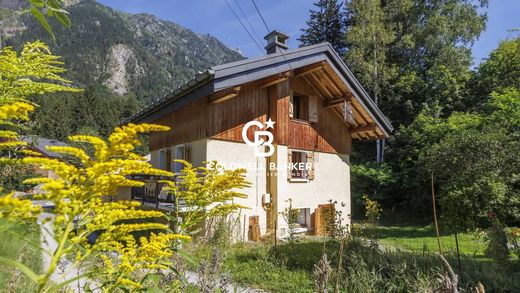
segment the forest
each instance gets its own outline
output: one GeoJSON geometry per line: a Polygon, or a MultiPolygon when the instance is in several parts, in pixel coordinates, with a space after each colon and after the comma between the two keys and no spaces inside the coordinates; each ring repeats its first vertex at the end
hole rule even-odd
{"type": "Polygon", "coordinates": [[[519,152],[520,142],[519,116],[520,98],[520,39],[517,28],[511,28],[511,36],[500,43],[485,60],[475,66],[471,54],[471,46],[486,27],[486,1],[449,1],[380,1],[376,0],[339,2],[323,0],[315,3],[315,7],[299,40],[304,45],[327,41],[343,54],[345,61],[393,124],[396,130],[389,140],[354,145],[353,192],[362,210],[362,196],[366,195],[381,202],[388,221],[403,219],[429,223],[432,219],[432,177],[440,206],[440,213],[446,227],[458,231],[488,227],[494,221],[499,221],[504,225],[518,225],[520,218],[519,152]]]}

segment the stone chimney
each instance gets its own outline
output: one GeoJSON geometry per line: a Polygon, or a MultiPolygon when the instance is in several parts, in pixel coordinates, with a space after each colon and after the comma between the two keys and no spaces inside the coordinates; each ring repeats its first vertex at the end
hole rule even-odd
{"type": "Polygon", "coordinates": [[[281,51],[285,51],[289,48],[286,42],[289,37],[285,34],[276,30],[274,30],[264,37],[265,40],[267,40],[267,45],[265,48],[267,52],[267,54],[280,53],[281,51]]]}

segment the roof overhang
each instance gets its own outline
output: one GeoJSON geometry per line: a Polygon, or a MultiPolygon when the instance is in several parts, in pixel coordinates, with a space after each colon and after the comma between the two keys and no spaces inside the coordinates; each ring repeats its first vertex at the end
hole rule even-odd
{"type": "MultiPolygon", "coordinates": [[[[189,104],[195,100],[217,92],[235,87],[282,73],[310,66],[317,63],[327,64],[329,68],[346,87],[356,101],[368,114],[383,137],[388,137],[393,130],[392,125],[379,109],[339,56],[327,42],[315,45],[304,47],[279,53],[272,54],[265,56],[216,66],[198,75],[191,81],[177,89],[172,93],[155,101],[137,113],[127,119],[122,123],[135,122],[151,122],[163,116],[189,104]]],[[[365,128],[371,125],[360,125],[365,128]]]]}

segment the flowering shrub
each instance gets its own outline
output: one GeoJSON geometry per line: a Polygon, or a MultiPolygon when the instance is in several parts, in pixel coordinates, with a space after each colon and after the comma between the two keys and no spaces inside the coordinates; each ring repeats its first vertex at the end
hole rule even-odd
{"type": "MultiPolygon", "coordinates": [[[[96,282],[103,291],[111,292],[115,290],[132,291],[142,289],[147,275],[154,270],[170,268],[170,259],[173,254],[172,241],[189,240],[189,237],[170,233],[167,224],[143,221],[134,224],[130,221],[152,219],[165,216],[159,211],[138,209],[139,203],[126,201],[110,202],[104,201],[109,195],[116,195],[118,186],[141,186],[145,183],[127,179],[127,175],[140,174],[171,176],[171,172],[155,169],[133,150],[140,142],[137,135],[147,132],[168,130],[168,127],[146,124],[138,125],[130,124],[115,129],[106,142],[101,138],[90,136],[71,136],[69,141],[90,144],[94,150],[93,156],[80,148],[65,146],[49,146],[50,151],[77,158],[74,164],[51,158],[38,157],[26,151],[26,157],[12,157],[1,155],[0,164],[24,164],[33,165],[56,174],[55,178],[42,177],[27,179],[26,184],[41,184],[41,192],[33,197],[53,203],[53,209],[45,213],[31,200],[15,197],[13,191],[0,197],[0,217],[13,221],[52,222],[53,232],[47,231],[57,244],[57,248],[45,252],[51,257],[49,267],[41,274],[32,271],[25,265],[14,260],[0,258],[2,262],[15,266],[38,284],[38,292],[56,291],[72,280],[57,284],[50,280],[60,262],[66,258],[74,258],[77,265],[87,260],[92,260],[96,263],[102,262],[105,266],[88,268],[79,276],[96,282]],[[132,233],[152,230],[157,232],[135,239],[132,233]],[[95,233],[100,234],[94,243],[88,242],[88,237],[95,233]]],[[[17,148],[25,144],[18,139],[19,122],[27,119],[36,106],[25,99],[30,95],[61,91],[78,91],[67,86],[69,82],[58,75],[63,72],[56,56],[51,55],[44,43],[36,42],[26,45],[19,56],[8,47],[0,51],[0,150],[17,148]],[[66,85],[51,84],[47,81],[59,82],[66,85]]]]}
{"type": "Polygon", "coordinates": [[[59,75],[66,70],[60,67],[63,63],[59,61],[59,57],[51,54],[48,48],[44,43],[38,41],[31,43],[27,43],[22,50],[19,55],[10,47],[6,47],[0,50],[0,149],[6,149],[23,143],[15,141],[17,133],[11,129],[18,127],[17,121],[24,121],[28,120],[28,114],[35,110],[35,105],[26,98],[35,95],[62,91],[75,92],[80,91],[67,85],[71,83],[59,75]],[[61,84],[56,84],[52,82],[58,82],[61,84]]]}
{"type": "Polygon", "coordinates": [[[365,208],[366,210],[365,215],[367,218],[368,222],[375,225],[379,221],[382,211],[382,209],[378,201],[370,199],[368,196],[364,195],[363,198],[365,202],[365,208]]]}
{"type": "MultiPolygon", "coordinates": [[[[127,223],[128,220],[162,218],[164,213],[158,211],[138,209],[139,203],[127,201],[107,202],[103,201],[103,197],[116,194],[118,186],[142,186],[144,183],[127,179],[126,175],[141,174],[171,176],[169,172],[153,168],[140,156],[133,152],[134,147],[139,144],[138,135],[142,132],[167,130],[166,127],[146,124],[138,125],[130,124],[116,129],[108,139],[108,145],[101,138],[86,136],[71,136],[70,141],[90,143],[96,152],[91,158],[83,149],[65,146],[48,146],[49,151],[75,156],[81,163],[77,166],[56,159],[33,157],[22,158],[22,163],[35,164],[44,169],[53,171],[58,178],[33,178],[25,181],[34,184],[41,184],[42,194],[36,194],[33,198],[51,201],[55,207],[48,216],[43,215],[44,221],[53,221],[53,231],[52,235],[58,244],[57,250],[48,252],[52,256],[50,266],[44,274],[32,279],[40,285],[40,291],[47,291],[50,287],[50,278],[61,260],[69,255],[74,256],[78,265],[85,259],[101,261],[105,264],[102,270],[86,271],[84,276],[102,281],[103,289],[110,291],[116,288],[133,290],[141,288],[142,275],[151,270],[169,268],[169,260],[173,253],[170,247],[173,240],[189,240],[189,237],[170,233],[167,225],[153,222],[127,223]],[[132,235],[133,231],[162,231],[136,240],[132,235]],[[87,237],[93,233],[100,233],[94,244],[89,243],[87,237]]],[[[9,194],[0,200],[0,216],[11,219],[30,220],[34,221],[41,211],[32,201],[15,198],[9,194]]]]}
{"type": "MultiPolygon", "coordinates": [[[[177,181],[166,180],[162,181],[167,186],[162,190],[173,195],[176,201],[174,214],[170,218],[176,228],[176,231],[182,233],[193,233],[198,226],[205,220],[211,225],[214,218],[221,217],[225,217],[229,214],[245,207],[234,202],[234,198],[245,198],[248,196],[238,190],[251,186],[245,178],[246,169],[226,170],[220,165],[215,162],[210,163],[206,166],[202,167],[194,167],[191,163],[181,160],[175,160],[184,166],[178,177],[177,181]],[[183,201],[187,208],[181,213],[179,209],[179,201],[183,201]]],[[[206,227],[208,232],[212,227],[206,227]]]]}
{"type": "Polygon", "coordinates": [[[514,227],[507,232],[508,241],[511,247],[512,252],[519,258],[520,258],[520,228],[514,227]]]}

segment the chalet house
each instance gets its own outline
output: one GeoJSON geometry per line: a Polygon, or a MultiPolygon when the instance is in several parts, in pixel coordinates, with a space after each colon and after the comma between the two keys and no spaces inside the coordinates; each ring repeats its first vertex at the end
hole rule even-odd
{"type": "MultiPolygon", "coordinates": [[[[265,37],[267,54],[263,57],[219,65],[198,74],[189,82],[163,98],[157,100],[125,121],[136,123],[152,123],[170,126],[171,131],[150,134],[151,163],[156,167],[179,173],[182,167],[172,159],[184,159],[199,167],[204,162],[217,161],[227,168],[247,168],[247,179],[253,185],[243,191],[249,196],[236,202],[250,208],[241,212],[241,226],[248,230],[242,233],[251,235],[252,229],[264,235],[276,231],[280,236],[288,233],[288,227],[281,214],[291,201],[292,207],[299,210],[298,222],[300,230],[308,233],[323,234],[323,208],[330,208],[329,200],[337,202],[335,208],[340,209],[345,217],[350,214],[351,197],[349,157],[352,151],[352,142],[358,140],[371,140],[387,138],[393,129],[388,120],[381,112],[330,44],[325,43],[289,50],[286,44],[288,36],[275,30],[265,37]]],[[[160,194],[159,187],[153,185],[153,181],[147,181],[144,194],[132,194],[145,198],[150,191],[160,194]]]]}
{"type": "MultiPolygon", "coordinates": [[[[61,159],[63,155],[47,150],[46,146],[69,146],[65,143],[54,139],[52,139],[31,135],[21,137],[21,140],[27,143],[28,149],[39,154],[39,155],[43,157],[57,159],[61,159]]],[[[51,178],[57,178],[56,174],[53,171],[49,170],[42,169],[38,167],[34,167],[34,172],[39,176],[51,178]]]]}

